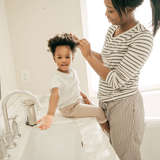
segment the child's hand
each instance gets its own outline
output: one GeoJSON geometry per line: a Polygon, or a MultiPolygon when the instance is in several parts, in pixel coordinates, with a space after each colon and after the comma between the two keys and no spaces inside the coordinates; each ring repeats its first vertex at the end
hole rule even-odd
{"type": "Polygon", "coordinates": [[[83,100],[85,104],[92,104],[90,100],[89,101],[88,97],[83,97],[83,100]]]}
{"type": "Polygon", "coordinates": [[[81,95],[85,104],[93,104],[91,102],[85,94],[81,91],[80,90],[80,95],[81,95]]]}
{"type": "Polygon", "coordinates": [[[42,119],[38,120],[37,123],[38,125],[40,123],[39,127],[41,130],[45,130],[49,128],[50,128],[51,125],[53,120],[53,116],[51,115],[45,115],[42,119]]]}

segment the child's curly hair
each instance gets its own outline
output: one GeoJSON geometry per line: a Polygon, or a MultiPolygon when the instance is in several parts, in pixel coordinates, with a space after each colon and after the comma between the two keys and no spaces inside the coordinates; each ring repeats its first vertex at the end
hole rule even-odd
{"type": "Polygon", "coordinates": [[[57,45],[58,46],[64,45],[69,46],[72,51],[73,54],[75,51],[75,49],[78,44],[73,38],[71,34],[65,33],[62,34],[58,34],[52,38],[50,40],[49,38],[48,45],[49,49],[51,52],[53,56],[54,56],[57,45]]]}

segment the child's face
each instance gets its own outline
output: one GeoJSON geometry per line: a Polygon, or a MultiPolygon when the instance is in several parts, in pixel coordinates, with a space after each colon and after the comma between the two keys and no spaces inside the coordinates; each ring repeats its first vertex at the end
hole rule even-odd
{"type": "Polygon", "coordinates": [[[54,60],[57,65],[58,69],[63,72],[66,72],[66,74],[69,70],[70,65],[72,61],[73,55],[72,57],[72,52],[69,46],[57,46],[55,51],[54,60]]]}

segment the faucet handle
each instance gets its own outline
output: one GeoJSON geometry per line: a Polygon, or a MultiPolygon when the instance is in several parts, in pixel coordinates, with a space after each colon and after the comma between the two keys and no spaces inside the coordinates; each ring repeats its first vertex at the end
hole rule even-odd
{"type": "Polygon", "coordinates": [[[9,120],[14,120],[19,116],[17,115],[13,116],[12,116],[7,119],[9,120]]]}
{"type": "Polygon", "coordinates": [[[7,148],[10,149],[14,148],[16,145],[15,141],[14,143],[14,138],[12,134],[13,133],[7,132],[9,133],[5,133],[3,137],[4,137],[4,142],[7,148]]]}
{"type": "Polygon", "coordinates": [[[36,102],[30,99],[25,100],[23,101],[26,111],[26,125],[32,126],[36,125],[36,121],[37,121],[36,117],[35,104],[36,102]]]}
{"type": "Polygon", "coordinates": [[[27,100],[23,100],[22,104],[23,102],[24,105],[31,106],[35,104],[35,101],[34,101],[30,99],[25,99],[27,100]]]}
{"type": "Polygon", "coordinates": [[[21,135],[19,131],[18,124],[16,121],[17,115],[13,118],[12,125],[13,136],[16,138],[21,137],[21,135]]]}
{"type": "Polygon", "coordinates": [[[18,124],[16,121],[16,118],[19,116],[17,115],[13,116],[15,117],[10,117],[9,120],[12,120],[12,127],[13,137],[17,137],[15,138],[21,137],[21,135],[19,131],[18,124]]]}

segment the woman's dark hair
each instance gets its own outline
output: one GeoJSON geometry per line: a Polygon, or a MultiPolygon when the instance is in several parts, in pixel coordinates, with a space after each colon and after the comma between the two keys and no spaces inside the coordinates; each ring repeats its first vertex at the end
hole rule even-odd
{"type": "Polygon", "coordinates": [[[149,0],[151,1],[152,13],[152,21],[153,31],[154,35],[155,35],[160,26],[160,0],[149,0]]]}
{"type": "Polygon", "coordinates": [[[58,34],[52,38],[50,40],[49,38],[48,45],[49,49],[54,57],[55,51],[57,46],[63,46],[61,45],[69,46],[73,53],[75,52],[75,49],[78,44],[79,43],[76,43],[71,34],[64,33],[62,34],[58,34]]]}
{"type": "MultiPolygon", "coordinates": [[[[114,7],[117,11],[119,13],[120,17],[122,16],[122,12],[120,11],[123,11],[125,13],[127,7],[136,8],[142,4],[144,0],[111,0],[114,7]]],[[[152,21],[153,31],[153,35],[155,35],[160,26],[160,0],[150,0],[151,4],[152,12],[152,21]]]]}

